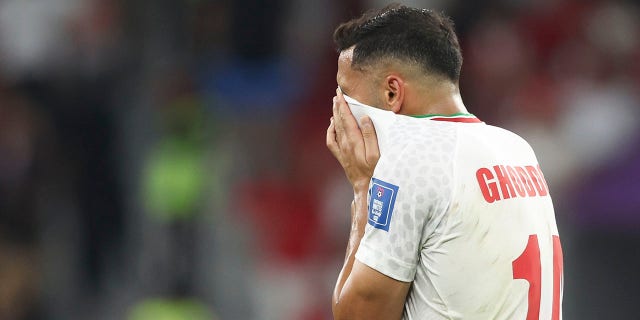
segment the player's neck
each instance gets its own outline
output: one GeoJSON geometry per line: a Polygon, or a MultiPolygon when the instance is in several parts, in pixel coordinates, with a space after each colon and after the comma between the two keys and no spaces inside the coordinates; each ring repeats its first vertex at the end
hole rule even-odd
{"type": "Polygon", "coordinates": [[[442,83],[436,86],[430,86],[421,90],[417,90],[411,93],[407,92],[407,96],[400,113],[407,115],[420,115],[433,114],[450,115],[460,113],[468,113],[468,112],[463,102],[457,85],[450,83],[442,83]]]}

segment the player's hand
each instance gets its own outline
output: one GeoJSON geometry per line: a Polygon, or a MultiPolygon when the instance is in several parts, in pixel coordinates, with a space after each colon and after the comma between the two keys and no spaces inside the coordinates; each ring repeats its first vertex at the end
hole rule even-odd
{"type": "Polygon", "coordinates": [[[359,128],[356,120],[343,96],[341,91],[337,88],[336,95],[333,99],[333,114],[330,125],[327,130],[326,143],[328,148],[340,163],[343,168],[348,179],[353,186],[354,190],[363,188],[367,189],[375,167],[380,156],[376,133],[372,122],[369,117],[361,118],[362,128],[359,128]]]}

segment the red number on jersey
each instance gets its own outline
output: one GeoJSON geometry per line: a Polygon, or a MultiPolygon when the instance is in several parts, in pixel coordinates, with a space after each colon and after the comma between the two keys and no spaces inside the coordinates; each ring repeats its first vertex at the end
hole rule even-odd
{"type": "MultiPolygon", "coordinates": [[[[539,244],[537,235],[530,235],[525,249],[521,255],[512,262],[513,274],[513,279],[523,279],[529,282],[528,301],[528,308],[526,320],[539,320],[541,297],[541,265],[539,244]]],[[[560,308],[560,294],[561,280],[563,269],[563,257],[559,237],[554,234],[553,239],[553,279],[552,312],[552,320],[559,320],[560,308]]]]}

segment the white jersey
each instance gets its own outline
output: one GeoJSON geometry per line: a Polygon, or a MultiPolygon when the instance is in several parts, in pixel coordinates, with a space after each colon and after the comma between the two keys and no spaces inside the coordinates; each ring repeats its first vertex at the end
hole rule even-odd
{"type": "Polygon", "coordinates": [[[533,151],[528,143],[514,133],[483,123],[470,114],[416,118],[397,115],[362,105],[346,96],[354,114],[359,120],[363,113],[371,115],[378,135],[381,155],[370,184],[368,224],[355,259],[394,279],[412,283],[405,306],[403,319],[413,320],[442,319],[548,319],[561,320],[562,286],[562,256],[552,203],[547,186],[533,151]]]}

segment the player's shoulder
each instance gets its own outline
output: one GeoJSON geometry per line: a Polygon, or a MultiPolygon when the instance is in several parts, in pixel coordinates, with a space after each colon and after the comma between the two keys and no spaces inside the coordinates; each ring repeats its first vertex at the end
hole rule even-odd
{"type": "Polygon", "coordinates": [[[486,127],[488,131],[494,134],[502,136],[506,138],[507,138],[524,142],[526,142],[526,140],[521,136],[515,132],[503,127],[488,124],[484,127],[486,127]]]}
{"type": "Polygon", "coordinates": [[[517,159],[517,161],[538,161],[534,150],[527,140],[518,134],[508,129],[501,127],[488,124],[474,129],[464,129],[459,132],[459,160],[466,162],[470,157],[478,160],[483,159],[490,159],[496,157],[502,158],[517,159]]]}
{"type": "Polygon", "coordinates": [[[487,140],[492,141],[495,143],[500,143],[519,144],[529,146],[529,144],[527,140],[513,131],[499,126],[488,124],[481,126],[468,126],[463,128],[459,133],[461,139],[478,140],[487,140]]]}

